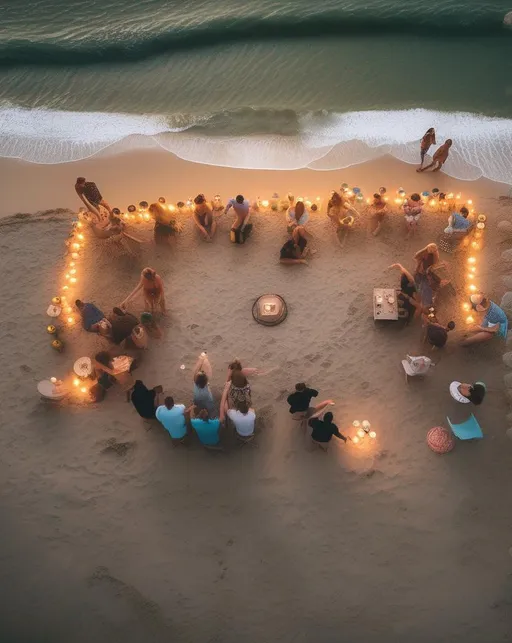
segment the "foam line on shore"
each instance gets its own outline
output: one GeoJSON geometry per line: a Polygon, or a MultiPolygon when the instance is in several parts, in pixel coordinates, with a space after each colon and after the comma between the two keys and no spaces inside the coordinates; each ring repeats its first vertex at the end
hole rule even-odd
{"type": "Polygon", "coordinates": [[[318,170],[335,170],[362,163],[387,154],[408,163],[418,163],[419,138],[428,127],[435,126],[439,143],[449,137],[454,140],[452,152],[443,170],[449,175],[462,180],[475,180],[482,177],[512,185],[512,120],[465,113],[446,113],[420,109],[337,113],[320,112],[297,115],[297,134],[290,136],[271,135],[215,136],[215,127],[207,127],[216,115],[191,116],[137,115],[91,112],[67,112],[41,109],[35,110],[6,106],[0,110],[0,156],[42,164],[64,163],[88,158],[110,149],[117,152],[130,149],[158,146],[185,160],[217,166],[251,169],[284,170],[307,168],[318,170]]]}

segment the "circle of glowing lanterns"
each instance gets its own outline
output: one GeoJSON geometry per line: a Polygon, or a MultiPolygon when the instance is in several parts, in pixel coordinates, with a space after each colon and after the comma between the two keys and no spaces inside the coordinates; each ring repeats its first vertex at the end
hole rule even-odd
{"type": "Polygon", "coordinates": [[[361,422],[356,420],[352,422],[352,426],[355,431],[355,435],[351,439],[354,444],[359,444],[367,437],[374,441],[377,435],[375,431],[371,429],[371,425],[368,420],[364,420],[361,422]]]}

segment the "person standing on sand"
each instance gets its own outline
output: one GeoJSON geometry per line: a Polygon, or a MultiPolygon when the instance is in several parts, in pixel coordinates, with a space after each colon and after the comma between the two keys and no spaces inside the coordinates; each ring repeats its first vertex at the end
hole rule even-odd
{"type": "Polygon", "coordinates": [[[164,401],[164,404],[157,407],[155,413],[156,418],[169,433],[174,445],[178,442],[183,443],[187,435],[187,431],[185,417],[187,410],[184,404],[175,404],[173,397],[167,396],[164,401]]]}
{"type": "Polygon", "coordinates": [[[214,219],[212,209],[207,203],[204,194],[198,194],[194,200],[194,204],[193,221],[198,228],[201,234],[206,241],[211,242],[215,234],[217,225],[214,219]]]}
{"type": "Polygon", "coordinates": [[[76,180],[75,189],[78,195],[88,210],[92,211],[101,217],[99,206],[103,206],[107,210],[110,215],[112,215],[112,210],[110,206],[103,198],[97,186],[94,182],[88,182],[85,177],[78,177],[76,180]]]}
{"type": "Polygon", "coordinates": [[[310,406],[311,399],[318,396],[318,391],[309,387],[304,383],[297,383],[295,386],[295,392],[289,395],[287,399],[287,402],[290,406],[289,412],[293,415],[293,419],[297,420],[301,420],[306,418],[310,418],[314,415],[319,413],[326,407],[334,404],[333,400],[326,400],[314,406],[310,406]]]}
{"type": "Polygon", "coordinates": [[[434,167],[433,171],[435,172],[440,170],[448,158],[450,149],[453,143],[451,139],[447,139],[444,144],[439,147],[436,151],[433,156],[433,160],[431,164],[423,168],[418,168],[417,171],[422,172],[434,167]]]}
{"type": "Polygon", "coordinates": [[[154,313],[156,308],[159,307],[162,314],[166,315],[166,307],[163,282],[161,278],[154,269],[148,267],[143,270],[138,284],[136,287],[120,305],[123,310],[131,300],[142,289],[145,305],[149,308],[149,312],[154,313]]]}
{"type": "Polygon", "coordinates": [[[312,429],[311,438],[313,446],[320,447],[323,451],[327,451],[329,443],[333,436],[344,441],[346,443],[348,438],[344,436],[340,433],[338,427],[333,422],[333,415],[330,411],[324,414],[323,420],[320,420],[317,416],[322,412],[320,411],[310,419],[308,424],[312,429]]]}
{"type": "Polygon", "coordinates": [[[420,154],[421,162],[419,170],[421,170],[423,167],[425,155],[426,155],[431,146],[436,144],[435,129],[432,127],[427,130],[422,139],[420,145],[420,154]]]}

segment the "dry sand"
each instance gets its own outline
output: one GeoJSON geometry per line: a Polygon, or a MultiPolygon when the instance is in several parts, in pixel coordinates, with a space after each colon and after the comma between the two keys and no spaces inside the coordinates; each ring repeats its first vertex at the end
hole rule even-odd
{"type": "MultiPolygon", "coordinates": [[[[63,247],[70,228],[71,214],[54,212],[25,218],[5,218],[0,227],[3,318],[0,337],[3,350],[0,521],[2,594],[0,641],[33,642],[181,641],[250,642],[442,642],[487,643],[512,640],[511,527],[510,497],[512,445],[505,435],[507,402],[502,386],[504,342],[463,351],[456,343],[463,331],[460,290],[464,284],[462,266],[449,257],[459,297],[441,303],[441,319],[460,322],[430,378],[405,384],[400,362],[406,353],[422,354],[419,326],[375,328],[370,303],[374,285],[396,286],[399,275],[385,269],[396,260],[413,269],[412,255],[445,227],[445,215],[424,215],[417,238],[405,243],[402,216],[389,217],[379,239],[355,229],[341,251],[323,213],[313,216],[311,229],[318,252],[309,266],[280,267],[276,259],[287,234],[282,215],[256,215],[254,234],[245,247],[230,245],[227,234],[231,218],[223,217],[217,240],[208,246],[199,239],[189,219],[176,247],[168,251],[148,245],[136,262],[111,258],[93,239],[88,240],[77,293],[108,311],[131,290],[143,265],[152,264],[164,278],[170,310],[163,339],[152,344],[138,372],[147,385],[162,383],[178,402],[191,402],[191,369],[199,351],[207,349],[213,364],[215,393],[221,392],[227,362],[236,355],[248,366],[277,367],[268,376],[252,379],[253,399],[259,418],[258,449],[247,447],[212,456],[197,445],[173,450],[167,433],[156,425],[150,430],[114,389],[100,405],[48,407],[37,397],[36,381],[51,375],[65,376],[77,356],[94,353],[103,341],[77,328],[69,333],[66,352],[60,356],[49,347],[45,310],[64,273],[63,247]],[[378,433],[376,443],[362,448],[332,444],[328,455],[307,451],[302,435],[288,413],[286,397],[300,379],[319,389],[321,398],[334,397],[336,421],[343,429],[355,419],[369,419],[378,433]],[[453,379],[484,380],[490,389],[484,404],[475,410],[486,437],[477,443],[457,443],[454,452],[441,457],[429,451],[424,439],[429,428],[468,414],[449,397],[448,386],[453,379]],[[290,308],[287,321],[274,329],[257,326],[251,318],[251,302],[265,291],[283,294],[290,308]]],[[[324,194],[345,180],[368,191],[380,186],[431,189],[434,180],[398,163],[383,161],[338,173],[261,173],[202,167],[143,153],[46,168],[2,161],[3,195],[12,190],[17,202],[1,214],[78,205],[71,186],[77,173],[95,179],[114,206],[126,191],[126,202],[160,196],[156,183],[168,169],[169,197],[184,198],[198,191],[269,196],[274,190],[324,194]]],[[[469,194],[490,219],[481,264],[481,283],[498,303],[502,294],[499,238],[494,223],[511,212],[495,199],[502,187],[483,181],[465,185],[438,175],[437,186],[469,194]]]]}

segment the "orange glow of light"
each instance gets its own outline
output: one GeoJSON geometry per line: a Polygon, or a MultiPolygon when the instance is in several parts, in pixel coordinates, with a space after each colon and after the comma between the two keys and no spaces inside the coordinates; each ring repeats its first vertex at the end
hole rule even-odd
{"type": "Polygon", "coordinates": [[[70,278],[70,283],[76,284],[75,283],[77,282],[77,278],[73,277],[70,278]]]}
{"type": "Polygon", "coordinates": [[[67,319],[68,324],[72,325],[74,322],[74,318],[71,316],[70,315],[67,319]]]}
{"type": "Polygon", "coordinates": [[[472,266],[469,268],[470,272],[475,273],[476,271],[476,267],[474,266],[472,266]]]}
{"type": "Polygon", "coordinates": [[[72,275],[76,274],[77,270],[76,272],[76,268],[75,270],[74,268],[70,270],[70,274],[72,275]]]}
{"type": "Polygon", "coordinates": [[[70,279],[70,274],[68,273],[65,274],[65,279],[68,280],[70,279]]]}
{"type": "Polygon", "coordinates": [[[77,235],[77,238],[80,240],[84,240],[84,235],[80,233],[80,234],[77,235]]]}
{"type": "Polygon", "coordinates": [[[262,200],[262,206],[266,208],[267,207],[269,206],[269,202],[268,200],[264,200],[263,202],[262,200]]]}
{"type": "Polygon", "coordinates": [[[480,246],[479,245],[476,241],[473,241],[471,245],[472,249],[477,250],[479,250],[480,246]]]}
{"type": "Polygon", "coordinates": [[[468,261],[469,264],[475,264],[476,262],[476,258],[472,256],[473,257],[469,257],[467,261],[468,261]]]}
{"type": "Polygon", "coordinates": [[[85,394],[86,392],[87,394],[87,388],[85,387],[83,387],[79,390],[81,390],[81,392],[85,394]]]}
{"type": "Polygon", "coordinates": [[[369,435],[370,438],[375,439],[377,434],[376,433],[375,431],[370,431],[368,435],[369,435]]]}
{"type": "Polygon", "coordinates": [[[470,324],[474,323],[474,319],[473,316],[469,315],[466,319],[466,323],[469,324],[470,324]]]}
{"type": "Polygon", "coordinates": [[[471,280],[475,278],[475,275],[470,273],[468,273],[467,277],[471,280]]]}
{"type": "Polygon", "coordinates": [[[472,205],[473,201],[471,199],[467,201],[468,205],[472,205]]]}
{"type": "Polygon", "coordinates": [[[470,305],[469,303],[465,303],[463,304],[463,308],[465,311],[469,311],[470,309],[470,305]]]}
{"type": "Polygon", "coordinates": [[[80,380],[76,378],[73,381],[73,385],[76,387],[78,387],[80,383],[80,380]]]}
{"type": "Polygon", "coordinates": [[[78,243],[73,243],[72,246],[74,250],[79,250],[80,248],[80,244],[78,243]]]}
{"type": "Polygon", "coordinates": [[[63,291],[64,289],[65,291],[69,289],[69,286],[68,285],[64,285],[63,287],[63,291]]]}
{"type": "Polygon", "coordinates": [[[354,436],[352,439],[352,442],[356,444],[360,441],[358,436],[354,436]]]}
{"type": "Polygon", "coordinates": [[[70,261],[69,267],[72,268],[75,266],[75,262],[73,260],[71,263],[70,261]]]}
{"type": "Polygon", "coordinates": [[[171,204],[171,205],[168,206],[168,209],[172,212],[174,212],[176,208],[175,207],[175,206],[171,204]]]}
{"type": "Polygon", "coordinates": [[[477,289],[477,287],[473,284],[472,283],[469,287],[469,289],[471,292],[475,292],[477,289]]]}
{"type": "Polygon", "coordinates": [[[78,228],[82,228],[83,226],[84,225],[80,222],[78,222],[77,225],[78,228]]]}

